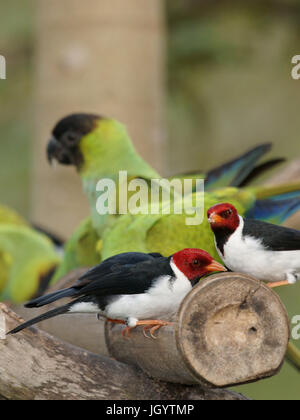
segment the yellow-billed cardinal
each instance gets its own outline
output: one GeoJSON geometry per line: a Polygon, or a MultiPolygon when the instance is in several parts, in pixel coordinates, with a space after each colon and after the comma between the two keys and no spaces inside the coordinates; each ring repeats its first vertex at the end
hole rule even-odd
{"type": "Polygon", "coordinates": [[[300,277],[300,232],[296,230],[271,224],[256,220],[242,218],[233,205],[226,203],[216,205],[208,210],[208,217],[211,228],[214,233],[216,246],[218,252],[224,263],[230,270],[248,274],[268,283],[269,287],[275,287],[290,284],[294,284],[300,277]]]}
{"type": "Polygon", "coordinates": [[[170,322],[150,319],[154,316],[164,317],[177,310],[182,300],[200,278],[212,272],[221,271],[227,271],[224,267],[213,259],[207,252],[197,249],[184,249],[169,257],[164,257],[160,254],[128,253],[119,254],[104,261],[100,264],[86,272],[71,288],[65,289],[34,299],[24,306],[31,308],[40,307],[65,297],[74,298],[71,302],[52,310],[24,323],[8,333],[13,334],[41,321],[61,314],[72,313],[95,313],[106,318],[110,321],[126,325],[122,332],[123,336],[129,335],[131,329],[139,325],[144,325],[144,333],[148,328],[152,337],[154,331],[170,322]]]}

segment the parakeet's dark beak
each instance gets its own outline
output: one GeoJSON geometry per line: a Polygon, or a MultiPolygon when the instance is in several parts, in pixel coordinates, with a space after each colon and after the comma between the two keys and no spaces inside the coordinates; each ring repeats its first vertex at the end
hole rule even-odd
{"type": "Polygon", "coordinates": [[[51,138],[51,139],[48,144],[47,149],[47,155],[48,161],[52,166],[53,161],[56,157],[57,140],[56,142],[55,138],[51,138]]]}
{"type": "Polygon", "coordinates": [[[76,146],[67,146],[56,140],[56,138],[52,137],[49,142],[47,148],[47,157],[50,164],[55,160],[64,165],[73,165],[79,168],[82,162],[82,157],[78,147],[76,146]]]}

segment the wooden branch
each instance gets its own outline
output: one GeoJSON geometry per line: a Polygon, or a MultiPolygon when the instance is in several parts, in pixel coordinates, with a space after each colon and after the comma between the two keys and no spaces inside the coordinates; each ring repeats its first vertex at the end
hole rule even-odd
{"type": "Polygon", "coordinates": [[[111,355],[119,360],[139,367],[152,377],[177,383],[192,384],[200,383],[207,386],[227,387],[261,379],[275,375],[280,369],[284,361],[289,339],[289,321],[286,311],[277,295],[264,284],[249,276],[236,273],[222,273],[211,277],[194,288],[184,300],[178,313],[173,319],[175,327],[165,327],[160,330],[157,340],[146,339],[139,328],[134,331],[130,340],[121,339],[120,326],[107,324],[106,339],[111,355]]]}
{"type": "MultiPolygon", "coordinates": [[[[4,337],[2,333],[0,341],[0,391],[1,399],[15,399],[28,400],[37,399],[48,400],[52,399],[67,400],[114,400],[118,399],[149,400],[155,399],[188,400],[240,400],[246,398],[237,394],[223,390],[211,390],[198,387],[190,387],[160,382],[152,380],[136,368],[105,357],[101,357],[65,343],[35,328],[30,328],[16,335],[4,337]]],[[[1,331],[9,330],[21,322],[20,318],[3,304],[0,304],[1,331]]]]}

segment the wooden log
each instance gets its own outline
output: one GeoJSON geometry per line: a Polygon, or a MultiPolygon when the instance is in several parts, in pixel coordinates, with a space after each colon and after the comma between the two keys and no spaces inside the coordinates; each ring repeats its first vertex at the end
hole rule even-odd
{"type": "Polygon", "coordinates": [[[133,331],[130,340],[122,339],[120,326],[107,323],[106,340],[111,355],[116,359],[139,367],[152,377],[177,383],[192,384],[200,383],[204,385],[223,387],[240,384],[272,376],[278,373],[283,363],[289,340],[289,321],[286,311],[277,295],[264,284],[249,276],[236,273],[222,273],[211,277],[197,285],[184,300],[178,313],[172,319],[175,325],[162,328],[159,332],[157,340],[145,338],[140,327],[133,331]]]}
{"type": "MultiPolygon", "coordinates": [[[[65,343],[33,327],[12,336],[1,336],[0,343],[0,399],[43,400],[151,400],[159,399],[170,400],[242,400],[246,398],[238,394],[223,390],[212,390],[165,383],[152,380],[136,368],[105,357],[101,357],[65,343]]],[[[23,321],[1,302],[0,309],[1,331],[7,331],[23,321]]]]}

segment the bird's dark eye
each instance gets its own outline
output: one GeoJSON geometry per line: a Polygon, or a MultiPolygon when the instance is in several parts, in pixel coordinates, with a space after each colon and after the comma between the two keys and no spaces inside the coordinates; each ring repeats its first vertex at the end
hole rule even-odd
{"type": "Polygon", "coordinates": [[[194,266],[199,266],[200,265],[200,261],[198,259],[194,259],[192,263],[194,266]]]}
{"type": "Polygon", "coordinates": [[[75,146],[78,142],[78,134],[72,131],[69,131],[64,134],[63,139],[64,143],[70,146],[75,146]]]}
{"type": "Polygon", "coordinates": [[[229,210],[224,211],[221,213],[221,217],[225,219],[229,218],[232,214],[232,210],[231,209],[227,209],[229,210]]]}

